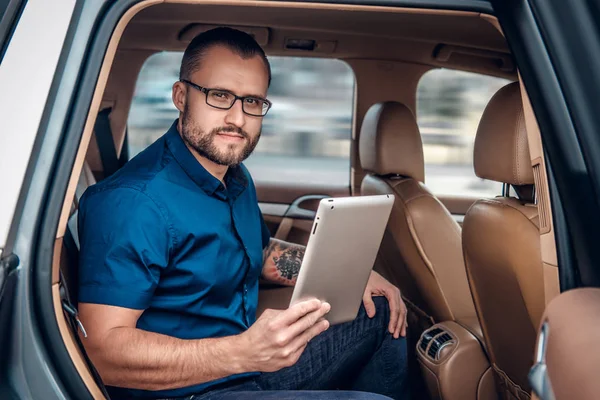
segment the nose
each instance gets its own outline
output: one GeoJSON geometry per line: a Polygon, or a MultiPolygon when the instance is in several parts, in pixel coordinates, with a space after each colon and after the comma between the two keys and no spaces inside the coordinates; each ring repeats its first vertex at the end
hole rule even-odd
{"type": "Polygon", "coordinates": [[[235,126],[241,128],[245,125],[246,116],[243,111],[242,99],[236,99],[233,105],[227,112],[225,118],[225,122],[235,126]]]}

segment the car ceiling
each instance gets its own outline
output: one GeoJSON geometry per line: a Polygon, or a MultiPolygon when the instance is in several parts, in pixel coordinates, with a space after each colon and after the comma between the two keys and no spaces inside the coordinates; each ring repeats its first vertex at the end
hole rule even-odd
{"type": "Polygon", "coordinates": [[[370,59],[399,61],[477,71],[512,79],[516,78],[516,71],[503,35],[481,13],[437,10],[300,3],[270,2],[229,2],[214,4],[159,4],[143,10],[134,17],[126,29],[119,45],[120,49],[161,51],[165,50],[182,51],[193,35],[215,26],[232,26],[247,30],[265,40],[261,44],[269,55],[328,57],[343,59],[370,59]],[[317,45],[314,51],[286,49],[287,39],[303,39],[314,40],[317,45]],[[507,61],[503,67],[500,59],[507,61]],[[439,55],[445,52],[450,57],[439,55]]]}

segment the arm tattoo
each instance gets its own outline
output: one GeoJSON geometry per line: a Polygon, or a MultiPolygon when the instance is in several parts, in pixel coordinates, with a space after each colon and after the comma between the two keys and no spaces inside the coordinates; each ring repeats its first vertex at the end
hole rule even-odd
{"type": "Polygon", "coordinates": [[[290,243],[274,239],[271,239],[269,246],[265,249],[264,256],[263,277],[271,281],[291,286],[295,284],[300,268],[305,251],[305,247],[303,246],[290,243]]]}

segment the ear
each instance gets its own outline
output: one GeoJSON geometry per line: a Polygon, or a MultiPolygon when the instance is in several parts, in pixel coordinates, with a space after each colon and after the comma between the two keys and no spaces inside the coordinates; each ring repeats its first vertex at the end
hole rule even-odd
{"type": "Polygon", "coordinates": [[[185,84],[180,81],[178,81],[173,84],[172,91],[172,100],[176,108],[181,112],[183,112],[185,108],[187,88],[185,84]]]}

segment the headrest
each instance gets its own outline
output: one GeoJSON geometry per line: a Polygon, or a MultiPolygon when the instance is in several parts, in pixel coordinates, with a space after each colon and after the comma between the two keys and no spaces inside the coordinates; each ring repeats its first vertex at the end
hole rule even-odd
{"type": "Polygon", "coordinates": [[[365,115],[361,129],[359,145],[359,154],[362,168],[367,171],[379,175],[396,174],[412,178],[419,181],[424,182],[424,163],[422,142],[420,132],[413,114],[406,106],[398,102],[391,101],[374,104],[365,115]]]}
{"type": "Polygon", "coordinates": [[[514,82],[502,88],[492,97],[483,114],[477,132],[474,147],[474,167],[476,175],[481,178],[516,185],[534,184],[533,172],[529,150],[523,110],[521,100],[519,82],[514,82]]]}

